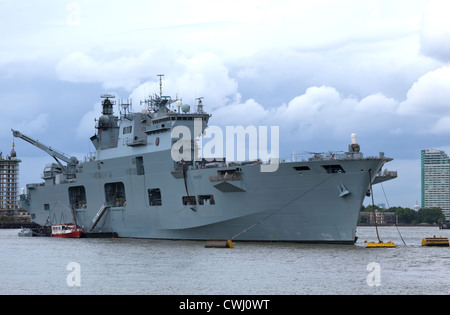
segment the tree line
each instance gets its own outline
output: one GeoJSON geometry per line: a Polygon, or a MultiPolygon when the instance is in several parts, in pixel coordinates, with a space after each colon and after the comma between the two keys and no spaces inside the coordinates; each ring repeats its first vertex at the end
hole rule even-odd
{"type": "MultiPolygon", "coordinates": [[[[437,207],[433,208],[424,208],[417,211],[409,208],[397,207],[391,207],[387,209],[375,206],[375,210],[379,212],[394,212],[397,218],[398,223],[407,224],[440,224],[445,222],[445,216],[442,211],[442,209],[437,207]]],[[[361,211],[369,212],[373,212],[373,206],[371,205],[365,206],[367,207],[362,206],[361,211]]]]}

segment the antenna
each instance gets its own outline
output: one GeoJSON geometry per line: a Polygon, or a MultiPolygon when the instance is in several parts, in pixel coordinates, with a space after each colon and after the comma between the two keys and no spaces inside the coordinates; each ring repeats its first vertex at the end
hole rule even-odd
{"type": "Polygon", "coordinates": [[[115,98],[115,95],[111,94],[103,94],[102,93],[101,98],[115,98]]]}
{"type": "Polygon", "coordinates": [[[126,102],[125,103],[123,99],[121,99],[119,105],[122,109],[124,111],[124,115],[126,118],[127,114],[130,114],[130,110],[132,107],[132,99],[130,98],[126,100],[128,101],[126,102]]]}
{"type": "Polygon", "coordinates": [[[198,100],[197,111],[199,113],[203,113],[203,108],[202,99],[205,97],[198,97],[200,98],[195,98],[198,100]]]}
{"type": "Polygon", "coordinates": [[[162,77],[165,75],[163,74],[158,74],[157,76],[161,77],[160,78],[160,97],[162,97],[162,77]]]}

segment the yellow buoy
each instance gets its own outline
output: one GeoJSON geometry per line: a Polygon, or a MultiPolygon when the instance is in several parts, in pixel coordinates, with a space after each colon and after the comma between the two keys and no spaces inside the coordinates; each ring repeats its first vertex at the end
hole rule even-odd
{"type": "Polygon", "coordinates": [[[370,242],[365,246],[368,248],[394,248],[396,247],[394,243],[392,242],[388,242],[384,243],[380,241],[379,243],[371,242],[370,242]]]}
{"type": "Polygon", "coordinates": [[[422,246],[442,246],[449,247],[449,242],[448,238],[438,237],[440,238],[434,237],[432,238],[424,238],[422,241],[422,246]]]}
{"type": "Polygon", "coordinates": [[[234,248],[234,244],[236,244],[230,240],[207,240],[205,246],[205,248],[234,248]]]}

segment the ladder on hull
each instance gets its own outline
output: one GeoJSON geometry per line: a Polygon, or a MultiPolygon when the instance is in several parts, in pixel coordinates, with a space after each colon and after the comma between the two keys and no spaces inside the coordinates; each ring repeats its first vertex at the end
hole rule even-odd
{"type": "Polygon", "coordinates": [[[95,216],[92,221],[92,225],[89,231],[90,232],[94,229],[100,220],[101,218],[104,214],[110,207],[105,204],[103,204],[96,215],[95,216]]]}

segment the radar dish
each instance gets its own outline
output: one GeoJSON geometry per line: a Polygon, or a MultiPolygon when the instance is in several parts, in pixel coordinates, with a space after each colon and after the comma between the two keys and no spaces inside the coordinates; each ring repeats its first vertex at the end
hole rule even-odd
{"type": "Polygon", "coordinates": [[[187,113],[190,112],[190,105],[186,104],[183,104],[181,107],[181,111],[182,109],[183,113],[187,113]]]}

